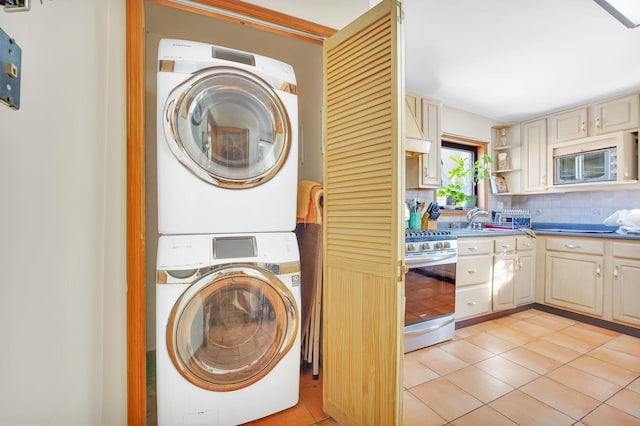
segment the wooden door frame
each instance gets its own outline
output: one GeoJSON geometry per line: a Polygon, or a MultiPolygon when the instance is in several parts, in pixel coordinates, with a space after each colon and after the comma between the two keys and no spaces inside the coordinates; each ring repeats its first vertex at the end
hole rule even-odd
{"type": "MultiPolygon", "coordinates": [[[[126,136],[127,140],[126,181],[126,250],[127,264],[126,268],[127,290],[126,302],[127,328],[127,417],[129,425],[145,425],[147,414],[146,371],[146,302],[145,279],[145,239],[146,235],[145,220],[145,76],[145,33],[144,10],[145,0],[128,0],[126,4],[126,136]]],[[[146,0],[164,5],[217,18],[316,43],[334,34],[336,30],[318,24],[236,0],[197,0],[201,4],[257,20],[250,22],[220,13],[177,4],[167,0],[146,0]],[[258,23],[260,22],[275,24],[279,29],[258,23]],[[286,32],[287,27],[294,32],[286,32]]]]}

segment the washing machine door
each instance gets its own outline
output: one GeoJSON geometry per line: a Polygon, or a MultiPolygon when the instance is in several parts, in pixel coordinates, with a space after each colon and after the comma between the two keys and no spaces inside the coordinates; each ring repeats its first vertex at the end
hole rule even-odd
{"type": "Polygon", "coordinates": [[[272,273],[259,267],[241,265],[225,267],[215,270],[192,284],[183,294],[173,308],[168,322],[166,335],[168,351],[173,363],[182,376],[199,387],[214,391],[231,391],[251,385],[266,375],[290,349],[296,338],[298,330],[298,313],[294,297],[287,287],[272,273]]]}
{"type": "Polygon", "coordinates": [[[225,67],[213,67],[197,73],[171,92],[165,105],[163,124],[166,139],[173,154],[196,175],[207,182],[221,187],[243,189],[259,185],[274,177],[286,161],[292,142],[290,123],[286,109],[277,93],[270,84],[257,76],[241,69],[225,67]]]}

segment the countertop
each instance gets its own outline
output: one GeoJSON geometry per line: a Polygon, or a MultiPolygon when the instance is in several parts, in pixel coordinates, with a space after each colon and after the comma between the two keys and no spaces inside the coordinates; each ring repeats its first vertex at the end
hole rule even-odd
{"type": "MultiPolygon", "coordinates": [[[[596,224],[555,223],[534,223],[531,228],[535,234],[572,237],[604,238],[609,239],[616,239],[640,241],[640,234],[627,234],[617,233],[618,227],[614,227],[596,224]]],[[[459,238],[472,237],[493,237],[515,235],[526,235],[526,232],[518,229],[505,229],[507,230],[492,228],[477,229],[455,228],[446,228],[459,238]]]]}

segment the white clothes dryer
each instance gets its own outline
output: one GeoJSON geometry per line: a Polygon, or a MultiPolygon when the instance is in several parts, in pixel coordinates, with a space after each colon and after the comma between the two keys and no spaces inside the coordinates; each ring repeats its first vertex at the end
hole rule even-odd
{"type": "Polygon", "coordinates": [[[298,105],[295,73],[290,65],[267,57],[199,42],[162,39],[158,51],[157,96],[157,154],[158,226],[160,234],[178,234],[293,231],[295,226],[298,159],[298,105]]]}
{"type": "Polygon", "coordinates": [[[158,243],[156,298],[156,369],[158,425],[235,425],[251,421],[291,407],[298,402],[300,373],[300,265],[297,241],[294,233],[280,233],[161,236],[158,243]]]}

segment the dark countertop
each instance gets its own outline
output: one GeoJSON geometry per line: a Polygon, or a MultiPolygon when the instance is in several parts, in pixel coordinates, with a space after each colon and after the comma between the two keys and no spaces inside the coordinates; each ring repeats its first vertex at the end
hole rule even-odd
{"type": "MultiPolygon", "coordinates": [[[[617,233],[618,226],[608,226],[597,224],[554,223],[538,223],[534,222],[531,229],[537,234],[542,235],[576,237],[601,238],[640,241],[640,234],[627,234],[617,233]]],[[[459,238],[472,237],[492,237],[514,235],[526,235],[525,232],[517,229],[511,230],[509,229],[505,230],[492,228],[478,229],[469,229],[461,228],[459,229],[451,228],[452,233],[459,238]]]]}

